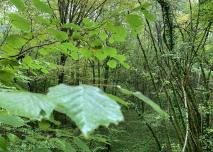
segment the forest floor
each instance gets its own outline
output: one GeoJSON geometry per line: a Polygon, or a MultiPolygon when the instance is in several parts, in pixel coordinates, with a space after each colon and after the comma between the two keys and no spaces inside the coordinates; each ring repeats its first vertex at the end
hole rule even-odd
{"type": "Polygon", "coordinates": [[[153,152],[157,151],[156,148],[155,143],[152,136],[151,136],[150,132],[143,122],[139,120],[138,114],[133,110],[126,110],[128,111],[124,112],[125,116],[125,121],[116,127],[117,130],[119,130],[118,132],[114,132],[110,135],[113,142],[111,142],[111,151],[114,152],[153,152]]]}

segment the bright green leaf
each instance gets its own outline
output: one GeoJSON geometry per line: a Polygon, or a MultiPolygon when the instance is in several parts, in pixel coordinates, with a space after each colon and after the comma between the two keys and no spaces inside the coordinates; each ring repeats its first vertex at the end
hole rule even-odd
{"type": "Polygon", "coordinates": [[[111,60],[107,62],[107,65],[111,68],[116,68],[117,64],[117,61],[113,60],[111,60]]]}
{"type": "Polygon", "coordinates": [[[15,14],[10,14],[10,18],[12,22],[12,25],[17,28],[27,32],[30,31],[31,26],[29,21],[23,17],[19,15],[15,14]]]}
{"type": "Polygon", "coordinates": [[[33,62],[33,61],[32,57],[28,56],[27,56],[23,59],[23,63],[30,66],[33,62]]]}
{"type": "Polygon", "coordinates": [[[84,18],[83,21],[84,26],[87,28],[95,27],[96,25],[96,23],[90,19],[88,18],[84,18]]]}
{"type": "Polygon", "coordinates": [[[117,55],[113,57],[115,58],[120,62],[122,63],[126,61],[126,57],[123,55],[117,55]]]}
{"type": "Polygon", "coordinates": [[[71,59],[78,60],[79,59],[79,55],[77,51],[72,51],[70,54],[70,56],[73,58],[71,59]]]}
{"type": "Polygon", "coordinates": [[[36,8],[40,11],[44,13],[47,13],[52,14],[53,13],[51,8],[45,3],[40,0],[33,0],[33,3],[36,8]]]}
{"type": "Polygon", "coordinates": [[[116,27],[115,32],[116,33],[112,34],[113,40],[116,42],[124,42],[125,41],[127,36],[127,32],[125,28],[121,26],[117,26],[119,27],[116,27]]]}
{"type": "Polygon", "coordinates": [[[98,50],[94,52],[94,56],[100,61],[102,61],[107,58],[108,55],[104,52],[102,50],[98,50]]]}
{"type": "Polygon", "coordinates": [[[144,26],[142,18],[140,16],[132,14],[130,14],[126,16],[126,19],[130,26],[134,31],[140,31],[138,30],[142,29],[143,25],[144,26]]]}
{"type": "Polygon", "coordinates": [[[104,41],[106,40],[108,36],[105,32],[101,31],[99,34],[101,40],[104,41]]]}
{"type": "Polygon", "coordinates": [[[12,4],[16,6],[16,9],[17,7],[20,11],[24,11],[25,9],[25,5],[23,1],[24,0],[10,0],[12,4]]]}
{"type": "Polygon", "coordinates": [[[68,36],[66,32],[61,31],[53,29],[49,29],[48,31],[50,35],[52,35],[56,40],[60,41],[64,41],[69,38],[68,37],[68,36]]]}
{"type": "Polygon", "coordinates": [[[8,46],[9,45],[11,47],[15,48],[19,48],[23,46],[26,42],[26,40],[21,37],[23,36],[19,35],[9,35],[7,38],[6,42],[8,46]]]}
{"type": "Polygon", "coordinates": [[[104,53],[106,56],[110,56],[113,57],[117,56],[117,50],[114,48],[110,47],[106,47],[101,49],[104,53]]]}
{"type": "Polygon", "coordinates": [[[92,51],[86,48],[82,48],[80,49],[79,50],[79,51],[81,54],[82,55],[86,58],[88,58],[92,57],[93,54],[92,51]]]}

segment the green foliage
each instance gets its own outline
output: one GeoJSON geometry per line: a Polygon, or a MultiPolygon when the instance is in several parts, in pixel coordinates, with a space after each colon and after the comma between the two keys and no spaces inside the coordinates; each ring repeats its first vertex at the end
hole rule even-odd
{"type": "Polygon", "coordinates": [[[24,120],[17,116],[13,115],[10,114],[4,111],[1,111],[0,114],[0,123],[3,124],[9,125],[15,127],[20,127],[25,125],[25,124],[24,120]]]}
{"type": "Polygon", "coordinates": [[[79,138],[75,138],[73,142],[83,151],[86,152],[91,152],[88,146],[79,138]]]}
{"type": "Polygon", "coordinates": [[[25,5],[23,1],[24,0],[10,0],[12,4],[16,6],[20,11],[25,11],[25,5]]]}
{"type": "Polygon", "coordinates": [[[98,126],[102,125],[107,126],[111,123],[115,123],[116,124],[124,119],[123,118],[121,111],[120,113],[120,107],[111,99],[103,94],[103,92],[99,89],[95,87],[85,85],[81,85],[76,87],[69,87],[64,85],[60,85],[49,89],[48,97],[50,97],[52,102],[55,102],[57,110],[68,115],[76,124],[81,130],[85,136],[86,135],[98,127],[98,126]]]}
{"type": "Polygon", "coordinates": [[[8,144],[8,143],[4,137],[0,136],[0,150],[3,151],[7,151],[8,150],[8,146],[7,148],[8,144]]]}
{"type": "Polygon", "coordinates": [[[40,11],[44,13],[47,13],[52,14],[52,10],[47,4],[42,1],[38,0],[33,0],[33,3],[36,8],[40,11]]]}
{"type": "MultiPolygon", "coordinates": [[[[0,92],[0,107],[5,109],[12,114],[24,117],[35,120],[40,120],[44,118],[49,119],[54,109],[67,115],[73,120],[80,129],[84,135],[89,135],[87,134],[102,125],[107,126],[111,123],[117,123],[123,120],[123,116],[121,112],[118,104],[110,98],[103,94],[103,92],[99,89],[91,86],[83,85],[75,87],[71,87],[64,85],[60,85],[55,87],[50,88],[47,96],[40,94],[31,93],[25,92],[0,92]]],[[[19,124],[22,122],[19,120],[19,124]]]]}
{"type": "Polygon", "coordinates": [[[64,24],[63,27],[66,28],[72,29],[75,30],[81,30],[81,27],[73,23],[66,23],[68,24],[64,24]]]}
{"type": "Polygon", "coordinates": [[[166,112],[161,109],[159,105],[158,105],[153,101],[147,97],[142,94],[143,93],[136,91],[138,92],[133,92],[126,89],[124,89],[119,86],[118,87],[122,93],[129,95],[132,95],[138,98],[153,108],[153,110],[154,110],[159,113],[162,117],[163,118],[168,119],[169,117],[169,116],[166,112]]]}
{"type": "Polygon", "coordinates": [[[167,0],[147,1],[121,1],[67,0],[1,0],[0,31],[0,127],[1,132],[0,145],[0,151],[30,151],[34,152],[45,151],[75,152],[82,151],[111,151],[115,152],[126,151],[136,152],[157,151],[210,151],[212,147],[212,103],[212,92],[213,86],[212,63],[212,5],[211,0],[203,1],[171,1],[167,0]],[[125,121],[118,125],[107,126],[123,121],[122,110],[125,115],[125,121]],[[185,138],[187,139],[187,148],[182,150],[185,138]],[[184,137],[188,125],[191,133],[184,137]],[[116,86],[125,86],[128,90],[116,86]]]}
{"type": "Polygon", "coordinates": [[[128,108],[129,107],[129,103],[120,98],[120,97],[112,95],[113,94],[107,94],[107,96],[108,96],[114,100],[118,103],[128,108]]]}
{"type": "Polygon", "coordinates": [[[10,14],[10,18],[13,26],[21,30],[26,32],[30,31],[31,26],[29,21],[22,16],[15,14],[10,14]]]}
{"type": "Polygon", "coordinates": [[[144,25],[143,21],[141,16],[133,14],[130,14],[126,16],[126,19],[128,23],[133,30],[133,31],[138,32],[139,32],[143,29],[144,25]]]}
{"type": "Polygon", "coordinates": [[[55,39],[59,41],[63,41],[67,39],[68,38],[67,33],[53,29],[50,29],[48,30],[49,34],[50,35],[55,39]]]}
{"type": "Polygon", "coordinates": [[[143,9],[141,10],[146,18],[151,21],[155,21],[156,19],[156,17],[150,13],[150,12],[145,9],[143,9]]]}
{"type": "Polygon", "coordinates": [[[108,61],[107,65],[111,68],[116,68],[117,62],[115,60],[111,60],[109,61],[108,61]]]}
{"type": "Polygon", "coordinates": [[[7,69],[3,70],[0,70],[0,78],[1,82],[6,82],[4,83],[12,82],[15,76],[13,72],[11,70],[7,69]]]}
{"type": "Polygon", "coordinates": [[[169,118],[169,115],[164,111],[160,108],[160,106],[147,97],[142,94],[143,93],[138,92],[134,92],[133,95],[140,99],[150,106],[164,118],[167,119],[169,118]]]}

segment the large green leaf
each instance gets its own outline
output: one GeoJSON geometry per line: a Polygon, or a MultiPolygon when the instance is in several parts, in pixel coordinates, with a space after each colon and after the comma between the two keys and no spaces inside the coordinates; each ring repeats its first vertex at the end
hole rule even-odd
{"type": "Polygon", "coordinates": [[[127,32],[125,28],[121,26],[119,26],[115,27],[114,35],[113,33],[111,37],[111,39],[112,37],[114,41],[117,42],[124,42],[127,36],[127,32]]]}
{"type": "Polygon", "coordinates": [[[17,7],[20,11],[24,11],[25,9],[25,5],[23,1],[24,0],[10,0],[12,4],[16,6],[16,9],[17,7]]]}
{"type": "Polygon", "coordinates": [[[10,18],[12,22],[12,25],[15,27],[24,31],[29,31],[31,26],[28,20],[21,16],[16,14],[10,14],[10,18]]]}
{"type": "Polygon", "coordinates": [[[33,3],[36,8],[40,11],[44,13],[47,13],[52,14],[52,9],[45,3],[40,0],[33,0],[33,3]]]}
{"type": "Polygon", "coordinates": [[[126,19],[128,23],[133,30],[137,32],[141,30],[143,28],[144,24],[142,18],[139,16],[134,14],[130,14],[126,16],[126,19]]]}
{"type": "Polygon", "coordinates": [[[102,61],[107,58],[108,55],[102,50],[96,50],[98,51],[94,51],[94,55],[98,60],[102,61]]]}
{"type": "Polygon", "coordinates": [[[83,133],[85,135],[97,128],[98,126],[102,125],[107,126],[111,123],[113,123],[117,124],[118,122],[123,120],[123,116],[120,110],[120,106],[113,100],[105,95],[104,94],[100,89],[95,87],[86,85],[82,85],[74,87],[68,86],[61,84],[61,85],[54,87],[50,88],[49,91],[48,96],[54,100],[50,100],[58,105],[57,110],[66,114],[73,120],[83,133]]]}
{"type": "Polygon", "coordinates": [[[101,49],[104,53],[107,57],[108,56],[115,57],[117,54],[117,50],[115,48],[109,47],[105,47],[101,49]]]}
{"type": "Polygon", "coordinates": [[[29,118],[31,119],[40,120],[43,118],[49,118],[54,108],[54,104],[50,103],[47,97],[41,94],[38,94],[26,92],[0,92],[0,107],[5,108],[6,110],[12,114],[29,118]]]}
{"type": "Polygon", "coordinates": [[[21,37],[23,36],[16,34],[18,35],[11,35],[7,37],[7,42],[6,40],[7,45],[11,46],[9,47],[17,48],[17,49],[22,47],[26,42],[26,40],[21,37]]]}
{"type": "Polygon", "coordinates": [[[92,51],[86,48],[80,48],[79,51],[84,58],[89,58],[93,55],[92,51]]]}
{"type": "Polygon", "coordinates": [[[64,41],[69,38],[68,37],[68,36],[66,32],[63,32],[58,30],[52,29],[48,29],[48,33],[54,38],[59,41],[64,41]]]}

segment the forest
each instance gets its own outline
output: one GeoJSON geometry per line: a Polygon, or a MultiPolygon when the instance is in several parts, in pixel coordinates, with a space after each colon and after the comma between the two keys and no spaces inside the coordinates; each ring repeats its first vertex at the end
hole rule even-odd
{"type": "Polygon", "coordinates": [[[0,0],[0,134],[0,152],[213,152],[213,4],[213,0],[0,0]]]}

